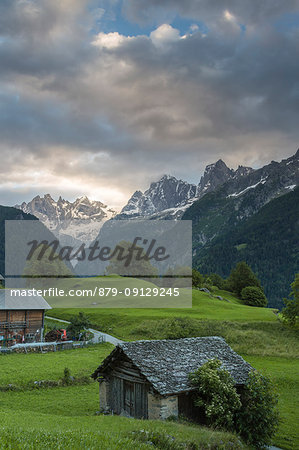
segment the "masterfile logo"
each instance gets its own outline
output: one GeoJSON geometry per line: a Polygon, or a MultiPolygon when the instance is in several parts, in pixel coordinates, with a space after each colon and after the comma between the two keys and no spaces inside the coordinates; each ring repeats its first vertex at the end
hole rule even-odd
{"type": "Polygon", "coordinates": [[[184,307],[191,305],[192,258],[191,221],[115,221],[105,223],[96,241],[89,244],[75,240],[66,245],[43,225],[37,221],[6,221],[6,286],[13,289],[19,289],[18,294],[21,298],[31,296],[32,289],[38,290],[39,294],[45,296],[57,307],[131,307],[180,307],[181,299],[184,307]]]}

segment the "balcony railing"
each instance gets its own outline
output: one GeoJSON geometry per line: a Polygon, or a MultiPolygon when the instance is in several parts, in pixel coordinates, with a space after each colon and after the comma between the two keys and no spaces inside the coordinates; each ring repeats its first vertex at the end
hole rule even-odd
{"type": "Polygon", "coordinates": [[[26,321],[20,321],[10,322],[4,321],[6,322],[0,322],[0,329],[7,329],[5,330],[21,328],[23,329],[28,327],[26,326],[28,326],[26,321]]]}

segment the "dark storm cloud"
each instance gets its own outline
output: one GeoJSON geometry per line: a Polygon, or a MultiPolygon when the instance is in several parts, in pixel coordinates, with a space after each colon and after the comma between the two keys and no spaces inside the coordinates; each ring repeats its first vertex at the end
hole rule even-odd
{"type": "MultiPolygon", "coordinates": [[[[258,165],[291,154],[298,146],[299,59],[298,28],[292,26],[282,29],[273,25],[277,18],[294,11],[299,3],[294,1],[195,1],[163,1],[163,16],[164,22],[149,35],[127,37],[117,33],[98,33],[99,7],[105,7],[105,2],[74,0],[3,0],[0,4],[0,147],[2,164],[0,189],[1,195],[22,179],[18,192],[24,192],[33,179],[37,189],[53,188],[76,192],[80,183],[82,192],[100,192],[101,187],[111,191],[111,203],[116,204],[117,192],[127,195],[135,189],[144,188],[149,181],[166,172],[197,183],[204,165],[220,157],[235,166],[239,163],[258,165]],[[209,30],[205,36],[195,26],[184,36],[167,22],[166,18],[177,14],[207,23],[209,30]]],[[[127,16],[134,21],[160,24],[157,13],[161,14],[161,1],[130,1],[124,3],[127,16]]]]}
{"type": "MultiPolygon", "coordinates": [[[[174,42],[166,49],[155,49],[150,40],[141,39],[128,40],[118,47],[110,49],[110,56],[114,55],[116,60],[123,59],[135,69],[126,80],[114,78],[121,88],[122,83],[134,85],[135,99],[127,108],[132,114],[129,121],[132,126],[149,128],[160,138],[172,138],[171,124],[178,124],[177,119],[185,126],[181,136],[184,140],[188,137],[187,128],[190,132],[190,140],[196,137],[224,137],[232,132],[254,132],[277,130],[284,132],[295,131],[298,118],[299,66],[299,41],[291,35],[284,35],[272,29],[268,29],[241,43],[237,37],[227,39],[221,42],[211,34],[203,38],[200,33],[174,42]]],[[[174,128],[175,138],[179,137],[178,130],[174,128]]]]}
{"type": "MultiPolygon", "coordinates": [[[[91,151],[98,151],[100,146],[107,146],[112,149],[118,149],[119,137],[114,135],[113,130],[95,117],[73,110],[63,102],[36,99],[19,97],[18,95],[0,95],[0,125],[1,145],[13,148],[28,148],[32,152],[42,153],[46,158],[49,145],[54,146],[64,146],[79,150],[84,149],[91,151]]],[[[125,145],[125,135],[123,138],[125,145]]]]}
{"type": "Polygon", "coordinates": [[[91,49],[86,45],[88,40],[88,24],[91,22],[85,9],[87,1],[66,0],[62,2],[45,0],[2,0],[0,4],[0,54],[1,62],[0,71],[1,75],[13,73],[43,77],[52,75],[65,74],[69,76],[76,71],[80,70],[91,56],[91,49]]]}

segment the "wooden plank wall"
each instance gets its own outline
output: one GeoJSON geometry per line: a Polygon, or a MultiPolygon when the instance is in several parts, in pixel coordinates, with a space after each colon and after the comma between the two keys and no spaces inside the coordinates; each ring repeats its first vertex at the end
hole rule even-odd
{"type": "Polygon", "coordinates": [[[135,418],[148,418],[148,407],[147,396],[149,388],[149,384],[145,378],[136,367],[132,364],[130,360],[123,356],[116,359],[110,367],[109,376],[110,388],[109,393],[109,403],[111,408],[116,414],[120,414],[125,409],[125,381],[130,382],[134,384],[133,397],[133,401],[134,405],[133,410],[133,414],[131,413],[135,418]]]}
{"type": "Polygon", "coordinates": [[[15,343],[12,339],[17,336],[16,342],[23,342],[22,337],[26,338],[26,335],[30,333],[35,335],[38,329],[40,332],[43,325],[44,310],[2,310],[0,313],[0,336],[2,336],[12,344],[15,343]]]}

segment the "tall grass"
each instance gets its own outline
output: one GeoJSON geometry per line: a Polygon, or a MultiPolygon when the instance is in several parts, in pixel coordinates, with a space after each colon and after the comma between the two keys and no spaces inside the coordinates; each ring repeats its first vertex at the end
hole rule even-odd
{"type": "Polygon", "coordinates": [[[299,332],[286,327],[278,322],[248,322],[214,321],[191,319],[187,317],[169,318],[158,320],[147,320],[143,321],[131,330],[130,339],[173,339],[186,337],[207,336],[221,336],[230,344],[235,351],[242,354],[264,356],[276,356],[290,358],[299,357],[299,348],[298,344],[299,332]]]}

